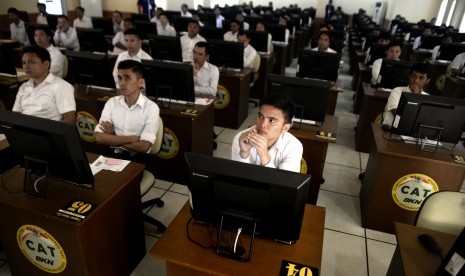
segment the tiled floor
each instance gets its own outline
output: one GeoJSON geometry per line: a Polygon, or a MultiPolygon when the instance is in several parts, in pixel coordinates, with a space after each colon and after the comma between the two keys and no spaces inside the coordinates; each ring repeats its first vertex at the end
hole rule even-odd
{"type": "MultiPolygon", "coordinates": [[[[327,207],[325,227],[321,275],[355,275],[359,276],[368,275],[385,275],[395,248],[396,241],[394,235],[387,234],[362,228],[360,211],[359,192],[361,187],[358,175],[365,170],[368,154],[360,153],[354,150],[354,128],[357,118],[351,111],[353,91],[346,89],[339,96],[335,114],[339,117],[338,139],[336,143],[329,145],[324,172],[324,177],[326,181],[321,187],[317,205],[327,207]]],[[[188,199],[188,195],[186,186],[168,182],[161,180],[157,180],[154,186],[143,199],[153,198],[161,196],[165,203],[163,208],[153,207],[146,210],[148,214],[168,225],[173,219],[188,199]]],[[[257,113],[257,108],[250,107],[249,116],[238,130],[215,127],[215,131],[218,135],[217,142],[219,147],[214,152],[214,156],[230,159],[231,141],[236,133],[252,124],[257,113]]],[[[137,276],[152,275],[166,275],[165,262],[146,255],[132,274],[137,276]]],[[[146,238],[147,251],[157,242],[160,237],[151,226],[145,224],[146,238]]],[[[344,65],[340,73],[340,85],[346,88],[350,86],[351,77],[347,73],[348,59],[344,57],[344,65]]],[[[11,275],[4,253],[0,253],[0,275],[11,275]]],[[[295,60],[293,66],[286,69],[286,74],[295,76],[295,60]]]]}

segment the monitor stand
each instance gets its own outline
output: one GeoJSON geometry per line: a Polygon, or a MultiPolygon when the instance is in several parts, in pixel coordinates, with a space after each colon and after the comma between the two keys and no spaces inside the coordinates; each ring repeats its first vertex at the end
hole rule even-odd
{"type": "Polygon", "coordinates": [[[25,163],[25,167],[23,187],[25,193],[41,198],[45,198],[48,190],[47,186],[48,182],[49,168],[47,161],[28,156],[23,157],[25,163]],[[42,182],[42,187],[39,187],[40,182],[42,182]],[[36,177],[32,176],[36,175],[36,177]]]}
{"type": "Polygon", "coordinates": [[[436,152],[438,148],[440,139],[444,128],[430,125],[420,124],[418,134],[416,138],[416,149],[421,151],[428,152],[436,152]],[[422,130],[432,130],[436,131],[437,134],[435,140],[430,140],[426,138],[428,137],[422,138],[422,130]],[[431,142],[436,142],[434,143],[429,143],[431,142]]]}

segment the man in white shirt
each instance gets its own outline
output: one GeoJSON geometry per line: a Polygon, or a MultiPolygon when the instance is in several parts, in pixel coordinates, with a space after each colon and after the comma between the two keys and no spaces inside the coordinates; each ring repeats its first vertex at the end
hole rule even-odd
{"type": "Polygon", "coordinates": [[[163,36],[176,36],[176,31],[173,26],[170,25],[166,14],[165,13],[161,13],[159,16],[159,23],[157,23],[157,34],[163,36]]]}
{"type": "Polygon", "coordinates": [[[118,55],[113,71],[113,76],[115,80],[116,86],[118,89],[118,65],[121,61],[128,60],[134,60],[139,62],[144,59],[152,60],[152,57],[148,54],[141,48],[142,42],[139,35],[135,29],[129,29],[124,32],[125,43],[127,50],[118,55]]]}
{"type": "Polygon", "coordinates": [[[238,41],[242,43],[243,43],[244,47],[244,65],[243,63],[244,68],[254,68],[254,60],[256,56],[258,54],[254,48],[249,44],[250,40],[250,37],[247,31],[241,30],[238,34],[238,41]]]}
{"type": "Polygon", "coordinates": [[[21,85],[17,94],[16,99],[12,111],[19,112],[25,114],[53,120],[66,122],[74,124],[76,117],[76,106],[74,96],[74,87],[62,79],[53,75],[49,71],[51,61],[49,52],[45,49],[37,46],[32,46],[24,48],[22,58],[23,70],[30,79],[21,85]]]}
{"type": "Polygon", "coordinates": [[[192,62],[193,60],[193,51],[194,47],[198,42],[202,41],[206,41],[203,37],[198,34],[199,30],[199,25],[198,21],[194,20],[191,20],[188,25],[188,33],[182,36],[180,39],[182,54],[183,63],[184,62],[192,62]]]}
{"type": "Polygon", "coordinates": [[[219,71],[217,67],[211,63],[207,62],[209,56],[208,45],[206,42],[198,42],[195,46],[193,51],[194,67],[193,65],[194,79],[194,88],[196,96],[200,96],[204,95],[211,96],[215,97],[217,93],[217,89],[219,77],[219,71]]]}
{"type": "Polygon", "coordinates": [[[198,12],[197,14],[196,12],[192,14],[192,19],[198,21],[199,25],[199,27],[203,27],[205,26],[203,22],[201,22],[200,18],[198,14],[198,12]]]}
{"type": "Polygon", "coordinates": [[[235,136],[232,145],[232,160],[274,168],[296,172],[300,172],[301,162],[303,151],[303,147],[300,141],[290,133],[288,132],[291,127],[294,114],[294,106],[288,97],[275,94],[268,94],[260,101],[258,117],[254,126],[239,133],[235,136]]]}
{"type": "Polygon", "coordinates": [[[39,14],[38,15],[36,21],[39,24],[49,25],[48,24],[47,18],[46,5],[43,3],[37,3],[37,6],[39,14]]]}
{"type": "Polygon", "coordinates": [[[235,19],[239,22],[239,26],[242,26],[242,29],[245,30],[249,30],[249,26],[250,27],[248,23],[244,21],[244,15],[241,14],[241,13],[237,13],[239,14],[236,14],[235,19]]]}
{"type": "Polygon", "coordinates": [[[51,59],[50,72],[51,73],[58,77],[63,78],[64,70],[64,64],[65,56],[56,48],[51,44],[51,31],[47,28],[41,27],[37,27],[34,32],[35,43],[39,46],[49,51],[51,59]]]}
{"type": "MultiPolygon", "coordinates": [[[[271,54],[273,51],[272,36],[269,32],[268,34],[268,38],[267,53],[271,54]]],[[[264,23],[260,21],[261,22],[257,22],[256,27],[256,31],[261,31],[265,32],[265,25],[264,23]]]]}
{"type": "Polygon", "coordinates": [[[424,63],[418,63],[413,65],[411,69],[410,74],[409,86],[403,87],[397,87],[392,90],[388,99],[383,116],[383,120],[382,124],[384,129],[389,129],[393,123],[397,108],[402,92],[411,93],[415,93],[428,94],[423,91],[424,86],[429,83],[431,74],[431,69],[429,65],[424,63]]]}
{"type": "Polygon", "coordinates": [[[239,29],[240,24],[237,20],[233,19],[230,23],[230,31],[227,32],[223,34],[224,41],[230,41],[237,42],[237,36],[239,29]]]}
{"type": "Polygon", "coordinates": [[[337,52],[329,47],[330,46],[331,36],[329,32],[328,32],[323,31],[319,33],[318,42],[318,46],[314,48],[313,48],[310,50],[316,51],[327,52],[331,53],[335,53],[337,52]]]}
{"type": "Polygon", "coordinates": [[[54,40],[57,47],[65,47],[75,51],[79,51],[80,47],[76,30],[70,26],[68,18],[66,15],[60,15],[57,19],[57,29],[54,35],[54,40]]]}
{"type": "Polygon", "coordinates": [[[74,20],[73,25],[74,28],[93,28],[92,22],[90,18],[84,15],[85,10],[83,7],[77,6],[79,7],[76,7],[75,11],[77,18],[74,20]]]}
{"type": "Polygon", "coordinates": [[[27,46],[30,45],[29,39],[28,39],[26,31],[25,24],[20,18],[19,12],[15,7],[14,9],[13,7],[8,9],[8,13],[9,19],[11,23],[10,25],[11,39],[19,42],[27,46]]]}
{"type": "Polygon", "coordinates": [[[157,7],[155,11],[155,12],[154,16],[150,19],[150,23],[151,22],[159,24],[160,22],[159,18],[162,13],[164,13],[164,12],[163,8],[159,7],[157,7]]]}
{"type": "Polygon", "coordinates": [[[113,46],[114,44],[113,53],[118,54],[119,54],[127,50],[124,35],[124,31],[128,30],[129,29],[135,28],[135,23],[133,19],[131,18],[125,18],[123,22],[123,30],[117,32],[113,38],[112,41],[113,46]]]}
{"type": "Polygon", "coordinates": [[[446,72],[452,76],[457,76],[464,73],[465,61],[465,51],[464,53],[458,54],[452,61],[448,66],[446,72]]]}
{"type": "Polygon", "coordinates": [[[223,22],[225,19],[221,14],[220,8],[216,7],[214,11],[215,15],[215,22],[216,28],[223,28],[223,22]]]}
{"type": "Polygon", "coordinates": [[[288,43],[289,43],[289,39],[290,33],[289,29],[287,27],[287,21],[286,17],[282,16],[279,18],[278,25],[284,27],[285,27],[285,41],[283,42],[288,43]]]}
{"type": "Polygon", "coordinates": [[[95,128],[97,143],[112,146],[119,146],[131,152],[145,153],[149,152],[156,139],[156,135],[159,125],[159,109],[157,105],[141,93],[140,89],[144,83],[142,66],[139,62],[132,60],[125,60],[118,64],[118,82],[121,95],[110,98],[106,103],[100,118],[99,123],[95,128]]]}
{"type": "MultiPolygon", "coordinates": [[[[431,56],[432,61],[436,61],[440,54],[440,49],[441,45],[438,45],[433,48],[432,57],[431,56]]],[[[442,36],[441,43],[441,44],[445,43],[448,44],[453,42],[453,39],[450,33],[446,33],[442,36]]]]}
{"type": "MultiPolygon", "coordinates": [[[[397,60],[399,60],[401,53],[401,46],[400,42],[396,41],[391,41],[386,47],[386,59],[397,60]]],[[[372,74],[371,83],[373,84],[377,84],[380,71],[383,62],[383,58],[378,58],[380,59],[375,60],[372,65],[372,74]]]]}
{"type": "Polygon", "coordinates": [[[414,50],[421,47],[421,41],[424,36],[427,36],[432,35],[432,27],[427,25],[425,25],[423,30],[422,35],[417,37],[414,42],[412,48],[414,50]]]}
{"type": "Polygon", "coordinates": [[[114,10],[112,16],[112,20],[114,32],[115,36],[118,32],[120,32],[124,31],[124,23],[123,16],[121,12],[117,10],[114,10]]]}
{"type": "Polygon", "coordinates": [[[190,18],[192,17],[192,15],[188,10],[188,5],[184,3],[184,4],[181,5],[181,14],[180,12],[181,17],[185,17],[190,18]]]}

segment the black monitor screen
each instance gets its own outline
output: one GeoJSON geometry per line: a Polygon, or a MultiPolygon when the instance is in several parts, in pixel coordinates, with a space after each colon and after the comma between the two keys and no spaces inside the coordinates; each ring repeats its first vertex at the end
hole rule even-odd
{"type": "Polygon", "coordinates": [[[48,26],[49,26],[51,30],[55,31],[57,27],[57,20],[59,16],[59,15],[52,14],[48,14],[46,15],[48,26]]]}
{"type": "Polygon", "coordinates": [[[136,21],[136,25],[135,27],[138,33],[140,34],[142,40],[143,39],[151,39],[157,35],[157,23],[142,21],[136,21]]]}
{"type": "Polygon", "coordinates": [[[209,62],[221,68],[223,67],[230,68],[238,69],[242,70],[244,65],[243,66],[244,52],[244,47],[242,43],[238,42],[234,42],[219,40],[210,40],[206,42],[209,44],[209,62]]]}
{"type": "Polygon", "coordinates": [[[452,98],[412,93],[402,93],[396,112],[396,116],[390,132],[396,134],[422,138],[426,137],[430,140],[439,140],[446,143],[457,144],[463,132],[465,124],[465,100],[461,99],[452,98]],[[438,138],[439,132],[438,128],[443,130],[438,138]]]}
{"type": "Polygon", "coordinates": [[[386,56],[386,45],[374,44],[372,44],[370,48],[369,57],[367,65],[372,65],[374,61],[380,58],[385,58],[386,56]]]}
{"type": "Polygon", "coordinates": [[[109,50],[109,46],[105,38],[105,35],[103,29],[76,28],[78,38],[80,47],[80,51],[84,51],[95,52],[105,53],[109,50]]]}
{"type": "Polygon", "coordinates": [[[452,43],[442,43],[440,47],[439,52],[437,59],[441,60],[445,60],[452,61],[457,55],[462,53],[465,52],[465,44],[456,42],[452,43]]]}
{"type": "Polygon", "coordinates": [[[295,117],[300,119],[311,120],[317,122],[324,122],[329,96],[331,84],[330,82],[322,80],[310,79],[305,79],[279,75],[270,74],[268,77],[268,89],[267,93],[272,94],[288,94],[294,103],[296,108],[295,117]]]}
{"type": "Polygon", "coordinates": [[[103,29],[105,35],[110,36],[111,36],[115,35],[113,25],[112,19],[111,18],[97,17],[93,17],[91,18],[92,22],[92,25],[94,29],[103,29]]]}
{"type": "Polygon", "coordinates": [[[68,74],[72,78],[71,83],[76,84],[91,85],[112,88],[115,88],[115,81],[112,75],[112,69],[110,66],[108,58],[106,54],[97,54],[85,52],[66,51],[66,55],[68,60],[68,74]]]}
{"type": "Polygon", "coordinates": [[[341,53],[332,53],[309,50],[301,50],[299,54],[297,76],[302,77],[314,78],[336,82],[338,75],[339,65],[341,58],[341,53]]]}
{"type": "Polygon", "coordinates": [[[0,42],[0,73],[10,75],[13,77],[17,75],[14,58],[13,57],[14,48],[19,47],[19,43],[18,42],[6,43],[0,42]]]}
{"type": "Polygon", "coordinates": [[[410,71],[412,66],[412,63],[408,61],[396,60],[387,59],[383,59],[379,75],[377,82],[378,83],[378,87],[383,88],[392,89],[396,87],[403,86],[408,86],[409,82],[410,71]]]}
{"type": "Polygon", "coordinates": [[[149,41],[150,55],[154,58],[152,59],[166,60],[182,62],[182,53],[180,41],[179,37],[163,36],[156,36],[151,40],[149,41]]]}
{"type": "Polygon", "coordinates": [[[93,187],[94,179],[87,158],[83,149],[79,135],[75,126],[67,123],[55,121],[8,111],[1,110],[0,113],[0,129],[5,135],[14,153],[19,165],[24,167],[27,161],[29,169],[44,173],[43,165],[37,163],[45,161],[48,165],[48,171],[49,175],[67,181],[89,187],[93,187]]]}
{"type": "Polygon", "coordinates": [[[442,41],[442,36],[430,35],[426,35],[428,36],[424,36],[421,38],[421,42],[419,48],[424,49],[428,49],[432,50],[435,46],[440,45],[442,41]]]}
{"type": "Polygon", "coordinates": [[[155,60],[142,60],[142,64],[144,68],[144,76],[146,84],[146,93],[149,98],[156,101],[159,98],[164,98],[176,100],[180,100],[192,103],[195,102],[195,97],[193,77],[193,68],[191,64],[172,62],[166,62],[155,60]]]}
{"type": "Polygon", "coordinates": [[[225,32],[224,31],[222,28],[217,28],[213,26],[214,27],[201,27],[199,33],[199,34],[207,40],[213,39],[218,40],[222,40],[225,32]]]}
{"type": "Polygon", "coordinates": [[[150,20],[147,14],[143,14],[131,13],[131,18],[135,21],[144,21],[149,22],[150,20]]]}
{"type": "Polygon", "coordinates": [[[465,33],[453,32],[451,32],[450,35],[451,35],[454,42],[464,42],[465,40],[465,33]]]}
{"type": "Polygon", "coordinates": [[[243,214],[248,214],[258,220],[257,232],[265,237],[288,242],[296,242],[300,236],[301,225],[304,213],[310,179],[308,175],[277,169],[223,159],[210,156],[196,154],[187,152],[185,156],[190,170],[190,182],[188,186],[191,196],[191,214],[196,221],[218,225],[220,220],[222,211],[226,210],[243,214]]]}
{"type": "Polygon", "coordinates": [[[278,24],[266,24],[265,30],[266,29],[272,36],[272,40],[275,41],[281,42],[285,42],[285,33],[286,27],[277,25],[278,24]]]}
{"type": "Polygon", "coordinates": [[[256,51],[261,52],[268,52],[268,32],[260,31],[248,31],[250,36],[250,41],[249,43],[253,46],[256,51]]]}
{"type": "Polygon", "coordinates": [[[179,15],[175,16],[173,16],[172,20],[174,27],[177,32],[187,32],[189,22],[193,19],[192,18],[182,17],[179,15]]]}

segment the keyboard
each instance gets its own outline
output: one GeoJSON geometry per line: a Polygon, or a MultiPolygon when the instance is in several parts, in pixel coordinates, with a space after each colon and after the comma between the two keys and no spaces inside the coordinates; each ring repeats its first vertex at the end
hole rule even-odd
{"type": "Polygon", "coordinates": [[[181,100],[177,100],[166,98],[162,98],[148,97],[152,100],[156,101],[156,100],[165,102],[169,102],[178,104],[183,105],[189,105],[191,106],[195,104],[196,105],[208,105],[212,103],[213,101],[213,99],[201,98],[196,97],[194,103],[181,100]]]}
{"type": "Polygon", "coordinates": [[[317,125],[317,122],[316,121],[303,119],[302,120],[299,118],[293,118],[293,120],[291,121],[298,123],[302,122],[303,123],[311,125],[317,125]]]}

